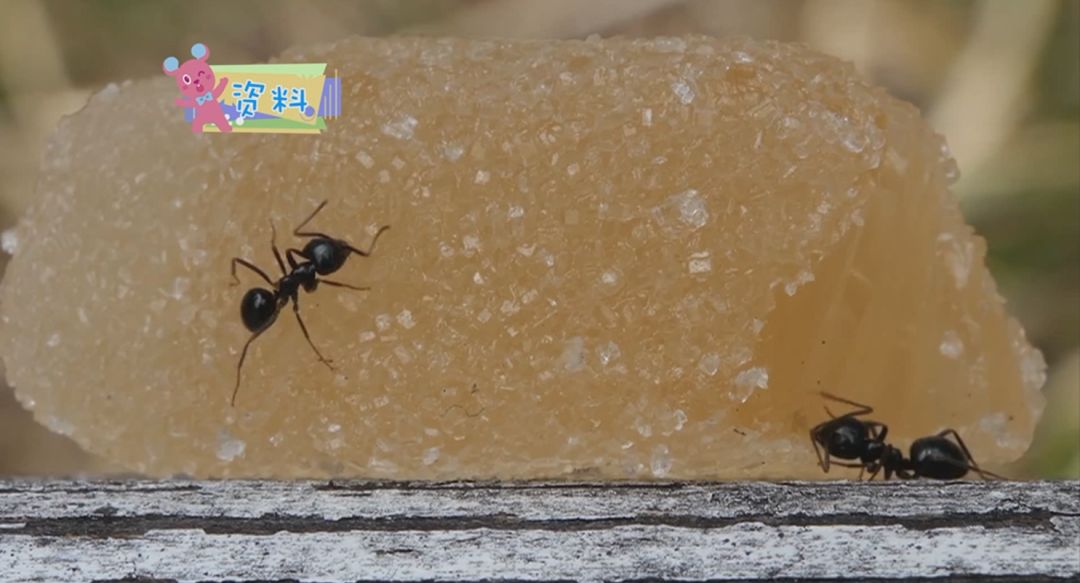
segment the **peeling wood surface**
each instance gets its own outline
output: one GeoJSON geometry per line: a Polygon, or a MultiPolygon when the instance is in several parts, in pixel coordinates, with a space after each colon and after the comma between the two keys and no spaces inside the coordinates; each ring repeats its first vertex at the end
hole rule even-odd
{"type": "Polygon", "coordinates": [[[300,482],[156,482],[0,481],[0,581],[208,581],[287,580],[311,581],[644,580],[866,579],[962,577],[1043,580],[1080,578],[1080,482],[834,482],[652,483],[640,484],[300,482]]]}

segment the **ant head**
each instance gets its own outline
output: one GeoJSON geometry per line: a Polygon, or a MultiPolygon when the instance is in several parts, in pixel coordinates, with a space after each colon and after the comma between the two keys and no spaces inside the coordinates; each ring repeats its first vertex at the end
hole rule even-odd
{"type": "Polygon", "coordinates": [[[176,57],[170,56],[163,61],[163,69],[164,73],[175,79],[178,87],[183,94],[191,96],[199,96],[214,89],[215,76],[208,63],[209,51],[203,43],[197,43],[191,47],[191,53],[194,58],[188,60],[181,64],[176,57]]]}
{"type": "Polygon", "coordinates": [[[265,329],[273,323],[278,313],[277,294],[272,291],[262,288],[252,288],[246,292],[241,303],[241,317],[246,328],[252,332],[258,332],[265,329]]]}
{"type": "Polygon", "coordinates": [[[859,421],[851,419],[839,424],[825,436],[828,442],[824,444],[831,455],[846,459],[857,459],[861,457],[865,448],[866,440],[866,430],[859,421]]]}
{"type": "Polygon", "coordinates": [[[317,237],[308,242],[301,254],[309,259],[315,266],[316,272],[320,275],[327,275],[335,272],[340,269],[347,259],[351,250],[341,242],[321,237],[317,237]]]}

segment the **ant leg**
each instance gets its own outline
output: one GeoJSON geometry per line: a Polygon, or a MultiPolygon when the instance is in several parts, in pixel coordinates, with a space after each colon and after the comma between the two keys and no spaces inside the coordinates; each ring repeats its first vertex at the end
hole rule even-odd
{"type": "Polygon", "coordinates": [[[246,357],[249,347],[255,339],[259,337],[268,327],[254,333],[248,340],[243,347],[241,355],[237,365],[236,382],[231,400],[231,406],[235,407],[235,403],[241,380],[241,369],[246,357]]]}
{"type": "Polygon", "coordinates": [[[345,288],[357,291],[370,291],[371,287],[362,287],[344,283],[323,279],[318,280],[319,283],[337,287],[345,288]]]}
{"type": "Polygon", "coordinates": [[[361,250],[348,244],[345,245],[350,251],[364,257],[368,257],[372,253],[379,238],[384,232],[390,229],[390,226],[386,225],[380,227],[374,236],[367,250],[361,250]]]}
{"type": "Polygon", "coordinates": [[[939,437],[944,437],[951,435],[960,447],[968,461],[975,467],[975,463],[973,457],[958,433],[954,429],[948,428],[936,434],[939,437]]]}
{"type": "Polygon", "coordinates": [[[236,265],[239,264],[253,271],[261,277],[274,288],[275,284],[274,281],[263,271],[253,264],[239,257],[233,257],[231,265],[231,274],[235,282],[233,285],[239,284],[239,279],[236,274],[236,265]]]}
{"type": "Polygon", "coordinates": [[[324,364],[333,372],[334,369],[329,360],[324,357],[315,345],[311,339],[308,331],[299,313],[298,301],[294,297],[293,302],[293,310],[304,336],[311,347],[316,354],[319,360],[324,364]]]}
{"type": "Polygon", "coordinates": [[[979,468],[973,465],[968,468],[975,472],[980,475],[979,476],[985,480],[992,479],[1006,481],[1010,478],[979,468]]]}
{"type": "Polygon", "coordinates": [[[860,468],[859,480],[861,480],[863,473],[865,470],[865,464],[853,463],[842,462],[832,461],[832,465],[848,468],[860,468]]]}
{"type": "Polygon", "coordinates": [[[834,401],[846,404],[857,408],[857,410],[846,414],[848,416],[858,416],[868,414],[873,412],[873,408],[869,406],[845,399],[823,391],[820,392],[822,397],[834,401]]]}
{"type": "Polygon", "coordinates": [[[336,240],[336,238],[320,232],[307,232],[301,230],[327,205],[328,201],[324,200],[317,206],[315,210],[296,227],[293,232],[294,236],[301,237],[319,237],[332,240],[336,240]]]}
{"type": "Polygon", "coordinates": [[[327,204],[329,200],[324,200],[318,205],[316,209],[295,228],[293,232],[294,236],[312,236],[309,234],[301,233],[300,230],[312,220],[327,204]]]}
{"type": "Polygon", "coordinates": [[[828,449],[826,449],[823,457],[820,446],[817,438],[824,423],[822,423],[810,430],[810,438],[816,454],[819,461],[819,465],[825,473],[828,473],[830,462],[828,449]]]}
{"type": "Polygon", "coordinates": [[[880,464],[874,464],[873,468],[867,481],[873,481],[878,474],[881,470],[883,466],[880,464]]]}
{"type": "Polygon", "coordinates": [[[302,251],[294,248],[288,248],[285,253],[286,258],[291,268],[295,269],[299,263],[292,255],[297,255],[303,260],[308,260],[308,258],[304,255],[302,251]]]}
{"type": "Polygon", "coordinates": [[[871,431],[872,437],[874,441],[884,442],[888,432],[888,427],[886,424],[879,422],[866,420],[864,423],[871,431]],[[873,432],[877,429],[877,433],[873,432]]]}
{"type": "Polygon", "coordinates": [[[286,269],[280,253],[276,245],[276,229],[272,220],[271,219],[270,224],[272,234],[271,239],[271,247],[277,263],[283,274],[287,276],[288,272],[286,269]]]}
{"type": "Polygon", "coordinates": [[[317,232],[294,232],[295,236],[302,237],[314,238],[316,237],[326,239],[333,241],[337,241],[338,240],[334,237],[325,233],[317,232]]]}
{"type": "Polygon", "coordinates": [[[969,464],[968,468],[978,474],[984,479],[988,479],[988,476],[993,479],[1006,480],[1007,478],[982,469],[978,466],[969,450],[958,433],[953,429],[949,428],[942,431],[937,434],[938,437],[944,437],[951,435],[955,440],[962,450],[969,464]]]}

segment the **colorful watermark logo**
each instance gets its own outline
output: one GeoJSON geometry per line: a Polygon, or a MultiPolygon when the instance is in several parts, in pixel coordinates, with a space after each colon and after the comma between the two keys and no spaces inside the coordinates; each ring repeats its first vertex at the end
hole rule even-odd
{"type": "Polygon", "coordinates": [[[341,99],[340,78],[325,76],[326,64],[209,65],[209,49],[201,42],[191,47],[192,58],[182,63],[175,57],[167,57],[163,63],[163,72],[175,80],[182,96],[174,101],[176,105],[184,109],[185,117],[193,132],[291,133],[306,134],[319,133],[326,128],[326,119],[340,115],[341,99]]]}

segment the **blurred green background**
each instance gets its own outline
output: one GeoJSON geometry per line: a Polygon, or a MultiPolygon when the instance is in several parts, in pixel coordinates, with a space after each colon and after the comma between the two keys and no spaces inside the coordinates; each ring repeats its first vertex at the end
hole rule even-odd
{"type": "MultiPolygon", "coordinates": [[[[326,42],[350,35],[428,34],[462,36],[572,38],[590,34],[644,36],[696,33],[796,41],[851,61],[864,75],[920,107],[935,128],[946,136],[963,174],[956,187],[968,219],[989,242],[989,264],[1010,307],[1050,363],[1047,412],[1030,453],[1007,473],[1015,477],[1080,478],[1080,0],[465,0],[279,1],[5,0],[0,8],[0,229],[12,226],[33,197],[35,178],[45,140],[60,117],[78,110],[89,95],[108,83],[160,75],[163,56],[182,53],[196,41],[210,45],[215,63],[263,63],[294,44],[326,42]]],[[[5,387],[0,387],[0,474],[79,474],[115,470],[34,423],[5,387]]]]}

